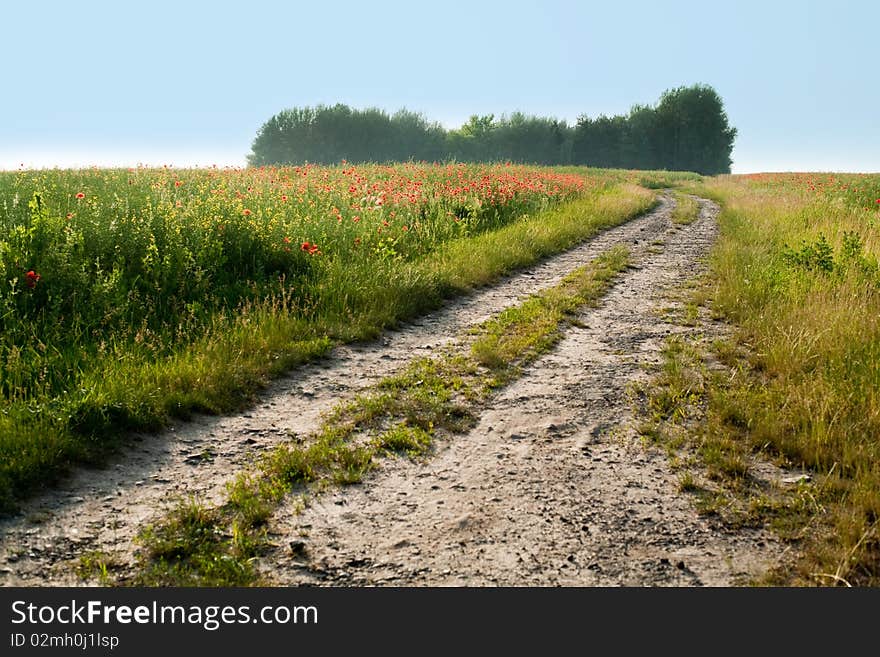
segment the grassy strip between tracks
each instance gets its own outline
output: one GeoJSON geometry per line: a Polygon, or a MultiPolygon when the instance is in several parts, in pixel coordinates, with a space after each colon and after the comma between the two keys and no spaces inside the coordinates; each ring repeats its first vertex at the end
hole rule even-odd
{"type": "Polygon", "coordinates": [[[428,451],[437,434],[453,434],[467,430],[494,391],[518,377],[526,365],[551,348],[561,337],[561,331],[582,307],[596,304],[609,288],[617,274],[629,265],[629,252],[618,245],[567,276],[559,285],[532,296],[474,328],[460,347],[434,358],[418,358],[399,374],[382,380],[374,389],[336,407],[317,432],[300,442],[281,445],[265,457],[255,470],[241,474],[229,488],[227,501],[221,506],[210,508],[196,501],[184,502],[141,536],[143,549],[135,584],[153,586],[182,585],[230,586],[255,584],[259,580],[253,562],[266,547],[266,525],[273,512],[289,494],[315,494],[328,487],[358,482],[386,456],[397,454],[417,456],[428,451]]]}
{"type": "Polygon", "coordinates": [[[676,205],[672,212],[671,218],[674,223],[680,225],[687,225],[692,223],[699,217],[700,211],[700,207],[696,199],[692,196],[675,191],[673,193],[675,199],[676,205]]]}

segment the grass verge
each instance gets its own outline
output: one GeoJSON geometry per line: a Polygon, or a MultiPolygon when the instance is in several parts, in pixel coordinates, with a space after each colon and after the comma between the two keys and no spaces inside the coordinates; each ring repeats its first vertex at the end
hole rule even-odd
{"type": "Polygon", "coordinates": [[[735,328],[731,336],[709,343],[681,341],[670,343],[650,402],[652,415],[664,423],[661,429],[649,426],[646,432],[661,436],[673,448],[689,444],[692,464],[700,464],[702,485],[692,475],[683,482],[684,489],[699,486],[700,508],[724,516],[729,522],[768,525],[793,544],[785,564],[767,575],[767,584],[877,586],[880,582],[880,316],[880,279],[877,264],[880,239],[875,209],[865,201],[848,202],[866,182],[857,176],[817,186],[813,176],[719,177],[695,192],[721,201],[720,237],[711,260],[711,275],[701,293],[715,317],[727,319],[735,328]],[[793,474],[768,486],[755,464],[768,460],[793,474]]]}

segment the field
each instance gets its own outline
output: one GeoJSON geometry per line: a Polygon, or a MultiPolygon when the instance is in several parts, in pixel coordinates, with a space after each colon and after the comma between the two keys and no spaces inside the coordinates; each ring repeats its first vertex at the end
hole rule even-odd
{"type": "Polygon", "coordinates": [[[801,174],[699,177],[695,174],[507,165],[345,165],[337,167],[27,171],[0,173],[0,392],[0,508],[13,516],[2,553],[20,565],[31,517],[48,545],[51,527],[76,524],[88,541],[34,551],[19,580],[69,583],[72,571],[83,579],[151,584],[356,583],[428,583],[742,584],[735,573],[751,572],[747,583],[877,586],[880,572],[880,176],[801,174]],[[415,555],[375,569],[360,556],[413,547],[415,555]],[[432,535],[441,516],[461,542],[455,552],[446,550],[450,534],[432,535]],[[89,530],[126,511],[118,534],[89,530]],[[625,560],[620,545],[638,545],[646,561],[625,560]],[[74,473],[62,500],[50,492],[65,473],[74,473]],[[336,507],[370,508],[355,522],[336,507]],[[379,470],[369,487],[333,492],[368,479],[379,470]],[[527,557],[558,570],[529,570],[527,557]],[[513,566],[501,543],[523,558],[513,566]],[[83,470],[83,464],[109,464],[115,469],[83,470]],[[470,572],[472,580],[459,581],[447,572],[470,572]],[[321,507],[321,495],[340,496],[321,507]]]}
{"type": "Polygon", "coordinates": [[[720,201],[724,209],[719,217],[721,235],[711,258],[712,275],[708,289],[702,291],[713,312],[736,325],[734,337],[715,345],[716,356],[732,365],[734,374],[728,381],[704,380],[708,414],[697,431],[697,440],[711,456],[717,474],[728,475],[748,489],[747,453],[769,456],[809,474],[813,481],[793,500],[780,504],[752,490],[750,513],[755,521],[774,520],[785,532],[805,542],[804,555],[794,570],[778,576],[787,583],[876,585],[880,579],[880,269],[880,176],[812,174],[760,174],[711,178],[697,190],[720,201]]]}
{"type": "Polygon", "coordinates": [[[241,407],[268,377],[327,351],[335,341],[363,340],[400,321],[436,306],[443,298],[489,281],[505,271],[572,244],[601,227],[627,218],[647,207],[646,195],[619,185],[627,178],[620,173],[555,170],[507,166],[397,166],[224,170],[131,169],[0,173],[0,278],[4,282],[0,299],[0,389],[4,411],[0,421],[0,507],[10,509],[21,494],[50,479],[71,462],[96,460],[127,431],[159,429],[170,416],[185,417],[194,411],[215,413],[241,407]],[[574,199],[600,211],[595,224],[555,226],[522,223],[522,219],[574,199]],[[470,257],[468,243],[487,236],[480,257],[470,257]],[[506,234],[497,231],[518,222],[520,227],[506,234]]]}

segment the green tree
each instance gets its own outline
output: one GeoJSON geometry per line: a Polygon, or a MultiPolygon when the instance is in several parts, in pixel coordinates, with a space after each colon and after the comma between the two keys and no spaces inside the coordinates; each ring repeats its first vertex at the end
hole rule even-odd
{"type": "Polygon", "coordinates": [[[663,157],[667,168],[677,170],[687,170],[709,175],[730,172],[731,155],[737,130],[730,126],[721,98],[713,88],[707,85],[698,84],[688,87],[681,87],[666,91],[662,96],[656,108],[658,126],[664,148],[663,157]]]}
{"type": "Polygon", "coordinates": [[[607,117],[603,115],[595,119],[584,116],[580,117],[574,131],[573,146],[573,159],[575,163],[595,166],[646,169],[688,170],[708,175],[730,172],[732,150],[737,131],[730,125],[720,97],[715,90],[707,85],[698,84],[688,87],[681,87],[664,92],[656,106],[635,105],[627,116],[607,117]]]}
{"type": "Polygon", "coordinates": [[[573,128],[555,118],[531,116],[518,112],[497,119],[493,114],[473,115],[460,129],[447,131],[420,114],[403,109],[391,116],[376,107],[359,110],[342,105],[285,109],[269,119],[256,134],[248,160],[253,165],[313,163],[332,164],[344,159],[353,162],[380,162],[413,160],[506,161],[540,164],[578,164],[619,168],[688,170],[710,175],[730,172],[732,150],[737,131],[730,125],[719,94],[707,84],[666,90],[655,106],[634,105],[628,115],[580,117],[573,128]]]}

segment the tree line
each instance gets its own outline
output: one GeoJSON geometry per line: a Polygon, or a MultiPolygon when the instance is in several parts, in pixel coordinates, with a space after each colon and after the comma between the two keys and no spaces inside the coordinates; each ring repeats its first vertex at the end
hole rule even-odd
{"type": "Polygon", "coordinates": [[[404,109],[392,114],[376,108],[357,110],[343,104],[286,109],[271,117],[257,132],[248,161],[252,166],[307,163],[334,164],[339,162],[444,161],[478,162],[503,161],[549,165],[582,165],[613,168],[682,170],[711,175],[730,172],[731,154],[737,130],[730,126],[721,98],[712,87],[701,84],[667,90],[655,105],[634,105],[627,115],[589,117],[582,114],[573,127],[558,119],[526,115],[517,111],[508,116],[474,115],[461,128],[449,130],[418,113],[404,109]]]}

